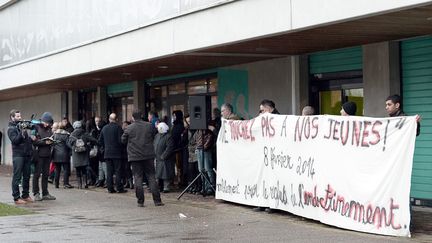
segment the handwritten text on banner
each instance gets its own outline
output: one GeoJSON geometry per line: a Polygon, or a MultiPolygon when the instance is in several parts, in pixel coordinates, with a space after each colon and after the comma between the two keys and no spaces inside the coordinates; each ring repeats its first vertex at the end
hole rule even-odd
{"type": "Polygon", "coordinates": [[[251,120],[239,121],[223,120],[217,143],[217,152],[218,160],[216,198],[243,204],[268,207],[286,211],[342,228],[385,235],[409,236],[410,214],[409,205],[410,182],[416,131],[415,117],[380,118],[329,116],[293,116],[265,114],[251,120]]]}

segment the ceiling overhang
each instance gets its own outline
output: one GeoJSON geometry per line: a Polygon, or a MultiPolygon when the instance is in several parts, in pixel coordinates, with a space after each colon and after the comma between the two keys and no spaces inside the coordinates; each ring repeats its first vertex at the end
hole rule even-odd
{"type": "Polygon", "coordinates": [[[157,59],[112,68],[75,76],[57,79],[31,85],[0,91],[0,101],[64,91],[85,89],[135,80],[142,80],[203,70],[229,66],[295,55],[307,54],[315,52],[374,43],[386,41],[399,40],[407,38],[432,34],[432,5],[423,6],[375,16],[370,16],[349,21],[318,26],[314,28],[291,32],[281,33],[269,36],[236,42],[173,55],[157,59]]]}

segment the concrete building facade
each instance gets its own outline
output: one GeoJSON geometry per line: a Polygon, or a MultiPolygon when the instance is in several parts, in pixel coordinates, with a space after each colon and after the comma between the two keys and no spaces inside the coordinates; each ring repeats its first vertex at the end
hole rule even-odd
{"type": "MultiPolygon", "coordinates": [[[[423,115],[422,134],[418,137],[413,172],[412,197],[432,200],[432,153],[428,151],[432,144],[432,92],[432,62],[427,54],[432,52],[432,1],[416,0],[351,2],[318,0],[295,1],[275,0],[199,0],[148,1],[130,0],[119,2],[112,1],[102,4],[97,0],[61,1],[35,0],[2,0],[0,4],[0,106],[0,127],[5,135],[9,111],[14,108],[21,110],[25,118],[51,110],[57,120],[66,115],[71,120],[88,119],[96,115],[106,118],[109,112],[118,112],[123,120],[128,120],[132,109],[139,108],[145,111],[156,110],[162,115],[170,115],[173,109],[181,109],[188,112],[188,95],[209,95],[214,108],[225,102],[233,103],[237,112],[246,119],[256,116],[261,99],[272,99],[281,113],[300,115],[302,106],[313,105],[319,114],[330,113],[340,109],[340,103],[350,100],[359,102],[359,115],[378,117],[386,116],[383,100],[390,94],[403,94],[405,107],[407,113],[423,115]]],[[[2,163],[11,164],[11,148],[7,136],[3,136],[2,163]]]]}

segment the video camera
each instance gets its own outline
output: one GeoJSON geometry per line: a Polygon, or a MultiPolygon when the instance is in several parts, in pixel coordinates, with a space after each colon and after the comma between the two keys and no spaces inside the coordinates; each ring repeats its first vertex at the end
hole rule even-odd
{"type": "Polygon", "coordinates": [[[31,120],[22,120],[17,123],[17,125],[20,129],[24,130],[25,129],[33,129],[35,125],[40,124],[41,124],[41,121],[33,119],[35,115],[33,114],[30,119],[31,120]]]}

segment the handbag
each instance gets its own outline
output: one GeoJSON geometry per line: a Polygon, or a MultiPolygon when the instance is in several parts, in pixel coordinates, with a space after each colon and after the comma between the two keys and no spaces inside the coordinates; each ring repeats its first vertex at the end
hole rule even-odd
{"type": "Polygon", "coordinates": [[[89,156],[91,158],[93,158],[97,156],[98,154],[98,147],[99,146],[95,145],[90,149],[89,156]]]}

